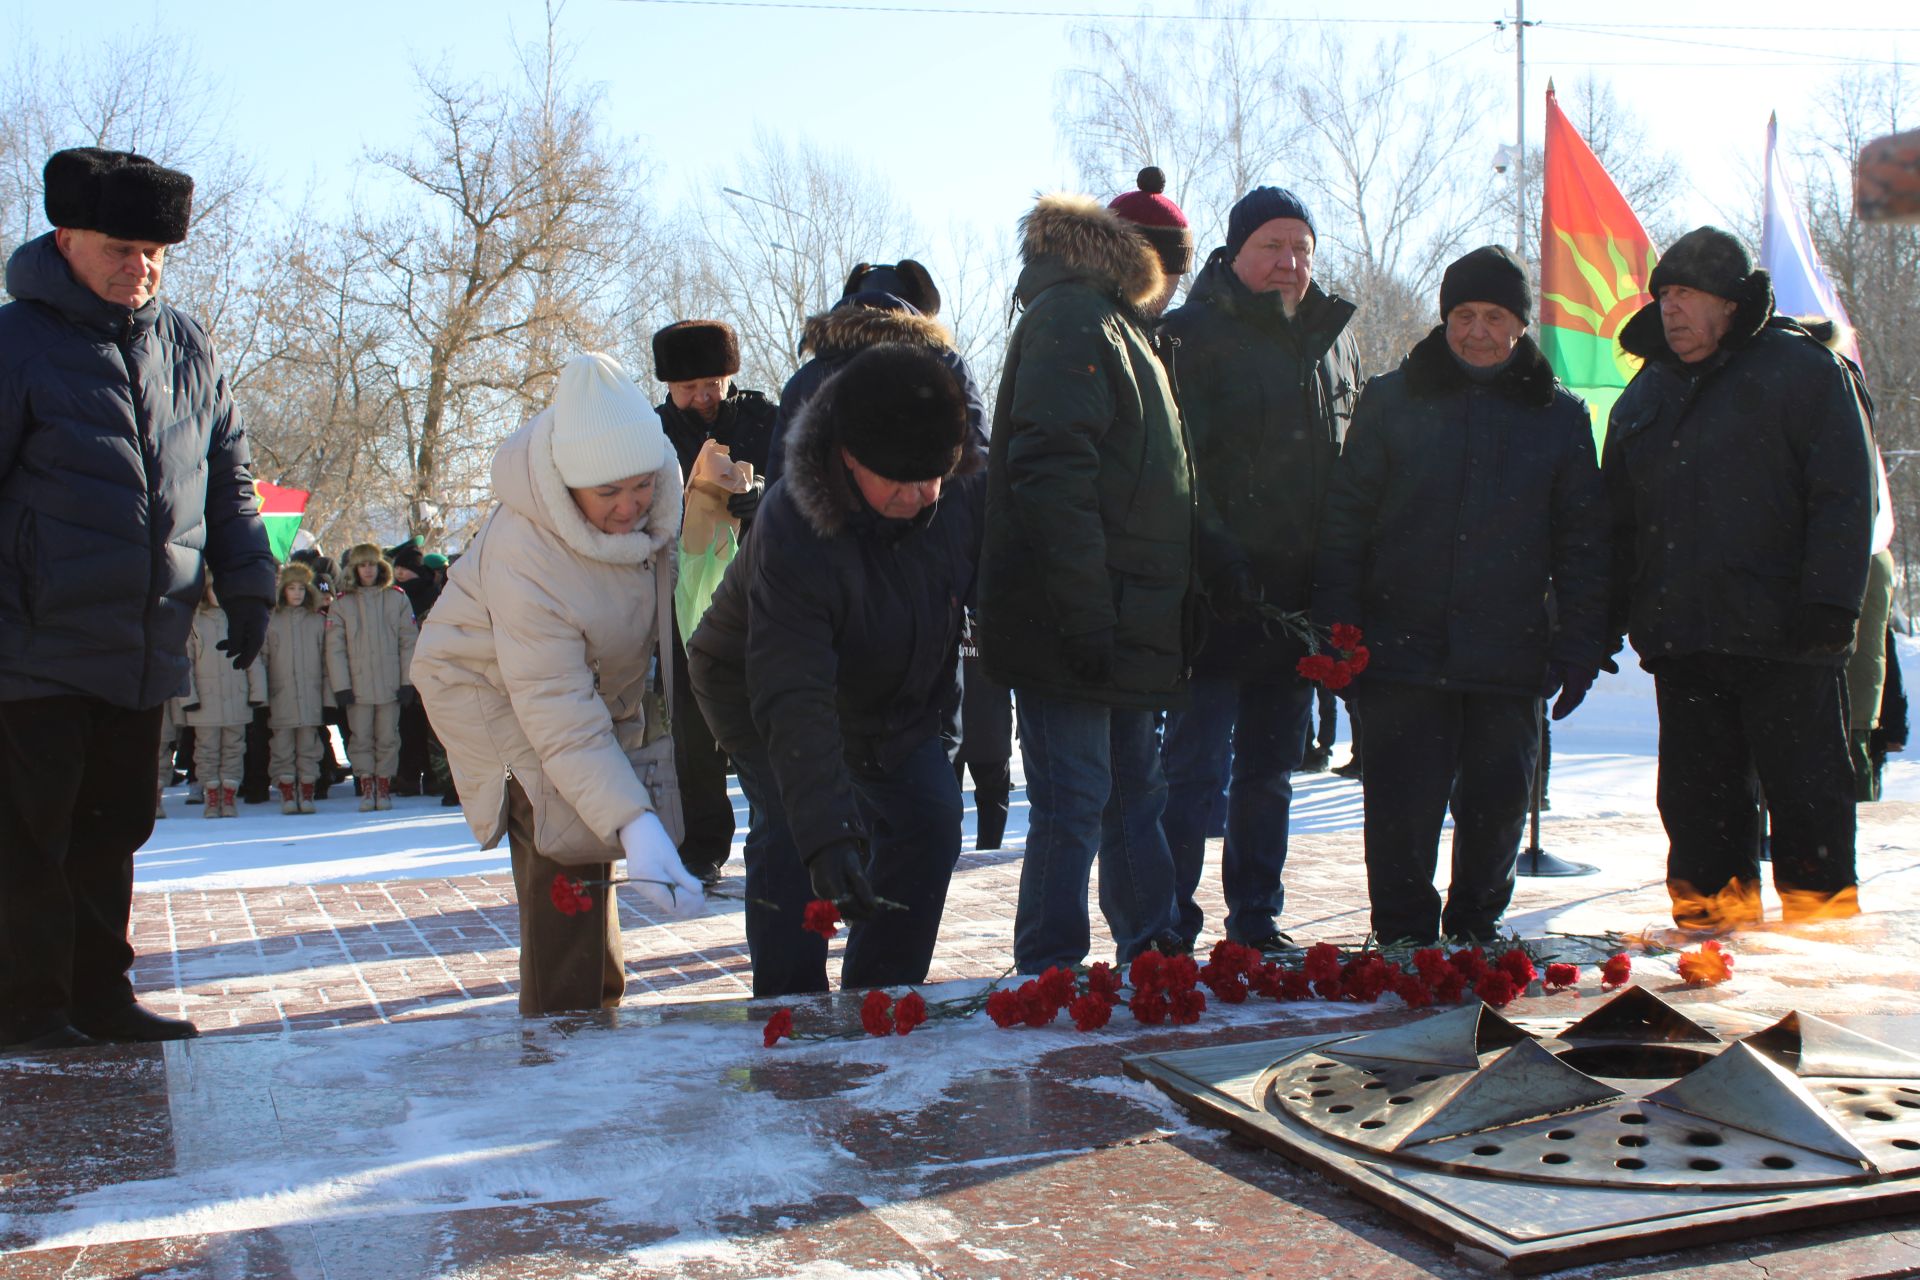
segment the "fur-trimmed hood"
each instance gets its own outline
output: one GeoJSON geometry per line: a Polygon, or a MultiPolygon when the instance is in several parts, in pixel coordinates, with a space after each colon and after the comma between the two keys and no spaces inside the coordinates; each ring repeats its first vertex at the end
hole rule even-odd
{"type": "Polygon", "coordinates": [[[833,358],[883,343],[897,343],[950,352],[955,348],[951,332],[937,320],[913,310],[886,310],[860,305],[841,305],[807,318],[799,347],[801,355],[833,358]]]}
{"type": "MultiPolygon", "coordinates": [[[[798,417],[787,440],[782,479],[797,509],[820,538],[833,538],[845,530],[850,518],[871,511],[858,495],[838,454],[839,440],[826,409],[833,403],[832,386],[839,373],[823,384],[798,417]]],[[[986,464],[985,452],[972,432],[967,433],[958,463],[945,479],[949,482],[979,472],[986,464]]],[[[931,520],[938,511],[938,501],[908,522],[888,521],[884,522],[916,529],[931,520]]]]}
{"type": "MultiPolygon", "coordinates": [[[[1160,260],[1150,242],[1128,222],[1090,196],[1058,193],[1042,196],[1020,222],[1022,262],[1030,269],[1051,261],[1071,275],[1095,281],[1135,309],[1141,308],[1159,293],[1163,282],[1160,260]]],[[[1032,301],[1022,289],[1022,301],[1032,301]]]]}
{"type": "Polygon", "coordinates": [[[373,563],[379,566],[375,582],[370,589],[379,590],[395,585],[392,563],[386,559],[383,549],[376,543],[367,542],[354,545],[349,549],[343,562],[341,590],[356,590],[361,588],[356,569],[362,563],[373,563]]]}
{"type": "MultiPolygon", "coordinates": [[[[1734,350],[1746,345],[1767,325],[1774,312],[1774,298],[1769,277],[1764,270],[1754,270],[1742,297],[1731,299],[1738,304],[1719,350],[1734,350]]],[[[1630,355],[1675,366],[1682,363],[1666,342],[1659,301],[1656,297],[1647,303],[1622,326],[1619,335],[1620,346],[1630,355]]]]}
{"type": "Polygon", "coordinates": [[[579,555],[591,560],[614,564],[640,564],[675,540],[681,519],[683,495],[678,461],[670,448],[656,478],[653,503],[644,526],[626,534],[607,534],[589,523],[574,502],[552,458],[553,416],[550,408],[542,411],[501,444],[492,463],[492,480],[496,499],[542,529],[549,531],[579,555]]]}
{"type": "MultiPolygon", "coordinates": [[[[1471,387],[1472,382],[1447,344],[1444,324],[1433,328],[1411,351],[1403,364],[1409,394],[1416,399],[1437,397],[1471,387]]],[[[1548,361],[1531,336],[1522,333],[1509,362],[1488,386],[1511,400],[1534,409],[1551,406],[1558,383],[1548,361]]]]}

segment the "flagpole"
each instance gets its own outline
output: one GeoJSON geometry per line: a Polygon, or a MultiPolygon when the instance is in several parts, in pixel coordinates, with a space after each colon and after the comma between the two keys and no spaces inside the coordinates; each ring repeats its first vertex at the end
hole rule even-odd
{"type": "Polygon", "coordinates": [[[1526,262],[1527,182],[1527,163],[1525,147],[1525,103],[1526,99],[1524,49],[1524,35],[1527,24],[1524,14],[1524,0],[1516,0],[1516,66],[1517,142],[1516,251],[1524,270],[1526,262]]]}

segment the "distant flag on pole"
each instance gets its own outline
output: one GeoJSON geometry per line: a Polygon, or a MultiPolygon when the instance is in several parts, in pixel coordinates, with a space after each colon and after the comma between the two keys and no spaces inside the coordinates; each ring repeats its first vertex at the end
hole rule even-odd
{"type": "Polygon", "coordinates": [[[1625,321],[1651,298],[1646,286],[1657,256],[1649,236],[1606,171],[1560,109],[1551,83],[1547,89],[1541,251],[1542,295],[1539,342],[1557,377],[1590,405],[1596,441],[1603,441],[1608,412],[1640,364],[1618,348],[1617,336],[1625,321]]]}
{"type": "Polygon", "coordinates": [[[285,562],[289,554],[310,497],[309,492],[255,480],[261,515],[267,530],[272,553],[277,561],[285,562]]]}
{"type": "Polygon", "coordinates": [[[1860,365],[1859,350],[1844,306],[1822,264],[1803,217],[1793,185],[1779,159],[1777,148],[1777,116],[1770,114],[1765,155],[1765,203],[1760,263],[1772,277],[1777,312],[1794,316],[1818,315],[1848,327],[1849,333],[1842,351],[1860,365]]]}

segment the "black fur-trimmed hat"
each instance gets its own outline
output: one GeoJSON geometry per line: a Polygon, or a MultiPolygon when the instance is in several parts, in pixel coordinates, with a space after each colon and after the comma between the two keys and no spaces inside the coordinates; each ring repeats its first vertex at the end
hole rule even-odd
{"type": "Polygon", "coordinates": [[[193,180],[187,174],[165,167],[136,153],[88,147],[63,150],[50,157],[43,172],[44,206],[49,222],[56,228],[93,230],[121,239],[177,244],[186,238],[192,215],[193,180]]]}
{"type": "Polygon", "coordinates": [[[684,320],[667,326],[653,334],[652,343],[656,375],[661,382],[676,382],[735,375],[740,370],[740,355],[735,331],[725,322],[715,320],[684,320]]]}
{"type": "Polygon", "coordinates": [[[1747,302],[1763,289],[1771,296],[1770,277],[1764,268],[1756,267],[1746,247],[1732,234],[1711,225],[1699,227],[1682,236],[1660,257],[1649,278],[1649,291],[1657,298],[1660,288],[1669,285],[1687,286],[1735,302],[1747,302]]]}
{"type": "Polygon", "coordinates": [[[862,293],[884,293],[900,299],[925,316],[936,316],[941,306],[941,296],[928,271],[923,265],[912,259],[903,259],[893,264],[860,263],[853,268],[844,284],[842,297],[847,298],[862,293]]]}
{"type": "Polygon", "coordinates": [[[966,399],[957,377],[948,364],[926,348],[886,342],[866,349],[849,362],[820,393],[832,438],[864,466],[888,480],[916,483],[949,475],[961,459],[969,434],[966,399]]]}

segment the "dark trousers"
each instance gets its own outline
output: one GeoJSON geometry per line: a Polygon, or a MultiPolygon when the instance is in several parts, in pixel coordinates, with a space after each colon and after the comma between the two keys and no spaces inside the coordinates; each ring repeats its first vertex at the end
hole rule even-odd
{"type": "Polygon", "coordinates": [[[253,717],[246,727],[240,798],[249,805],[266,803],[270,795],[272,780],[270,766],[271,738],[270,716],[267,707],[255,707],[253,717]]]}
{"type": "Polygon", "coordinates": [[[134,1002],[128,973],[135,956],[127,936],[133,885],[133,854],[150,836],[154,819],[154,763],[159,747],[162,709],[128,710],[83,695],[66,695],[0,702],[0,1039],[25,1038],[79,1017],[109,1012],[134,1002]]]}
{"type": "Polygon", "coordinates": [[[1268,683],[1194,679],[1189,709],[1168,714],[1162,751],[1168,798],[1162,824],[1173,860],[1181,940],[1191,949],[1202,927],[1202,913],[1194,897],[1202,875],[1210,818],[1224,783],[1228,790],[1222,881],[1228,909],[1223,929],[1229,940],[1256,945],[1273,935],[1283,902],[1282,873],[1287,855],[1292,773],[1299,768],[1313,707],[1313,686],[1295,677],[1268,683]]]}
{"type": "Polygon", "coordinates": [[[520,937],[518,1009],[526,1016],[618,1006],[625,987],[623,948],[613,888],[599,884],[587,890],[594,903],[582,913],[564,914],[553,904],[552,883],[557,874],[589,882],[610,880],[612,863],[565,865],[547,858],[536,848],[533,807],[518,781],[508,780],[507,835],[517,900],[520,937]]]}
{"type": "Polygon", "coordinates": [[[1012,783],[1010,758],[982,763],[961,758],[954,761],[955,781],[964,785],[964,774],[971,773],[976,814],[975,850],[998,850],[1002,844],[1009,816],[1012,783]]]}
{"type": "Polygon", "coordinates": [[[398,767],[391,787],[394,794],[409,796],[427,793],[431,728],[423,704],[416,698],[401,705],[398,721],[399,745],[398,767]]]}
{"type": "Polygon", "coordinates": [[[685,836],[679,849],[683,863],[696,876],[705,875],[727,863],[736,829],[735,812],[727,792],[728,756],[714,741],[693,691],[684,647],[676,629],[673,639],[673,676],[674,682],[673,741],[685,823],[685,836]]]}
{"type": "Polygon", "coordinates": [[[1698,654],[1652,662],[1660,721],[1658,807],[1670,840],[1668,878],[1679,924],[1704,925],[1740,922],[1693,917],[1713,903],[1747,918],[1758,918],[1759,787],[1763,787],[1771,824],[1771,851],[1776,887],[1780,890],[1788,919],[1821,912],[1837,894],[1851,902],[1856,884],[1854,782],[1848,749],[1843,668],[1719,654],[1698,654]]]}
{"type": "MultiPolygon", "coordinates": [[[[929,970],[951,876],[959,855],[961,796],[943,744],[936,734],[922,743],[893,771],[855,767],[851,771],[855,800],[869,833],[866,870],[875,893],[905,909],[882,909],[870,920],[849,925],[840,982],[844,989],[923,983],[929,970]]],[[[745,847],[746,930],[756,998],[827,990],[827,941],[802,927],[806,906],[814,897],[808,870],[794,841],[765,749],[755,746],[732,757],[752,811],[745,847]]]]}
{"type": "Polygon", "coordinates": [[[1364,842],[1373,931],[1382,942],[1430,943],[1440,937],[1491,941],[1513,893],[1517,855],[1527,815],[1538,750],[1537,699],[1523,695],[1454,692],[1430,687],[1367,680],[1359,688],[1358,703],[1368,733],[1363,787],[1365,818],[1364,842]],[[1433,884],[1442,824],[1450,806],[1454,820],[1451,878],[1444,908],[1433,884]]]}

